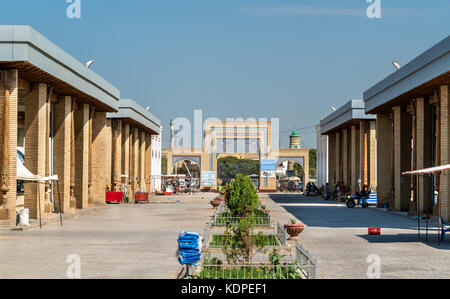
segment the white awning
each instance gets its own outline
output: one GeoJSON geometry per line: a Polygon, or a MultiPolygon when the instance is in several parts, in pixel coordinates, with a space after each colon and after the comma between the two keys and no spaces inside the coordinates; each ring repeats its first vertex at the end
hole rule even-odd
{"type": "Polygon", "coordinates": [[[19,157],[17,157],[17,180],[24,181],[33,181],[37,182],[42,181],[55,181],[59,180],[57,175],[49,177],[43,177],[36,175],[32,174],[23,164],[19,157]]]}
{"type": "Polygon", "coordinates": [[[446,165],[428,168],[414,171],[403,172],[402,174],[405,175],[421,175],[437,173],[441,173],[450,170],[450,164],[446,165]]]}

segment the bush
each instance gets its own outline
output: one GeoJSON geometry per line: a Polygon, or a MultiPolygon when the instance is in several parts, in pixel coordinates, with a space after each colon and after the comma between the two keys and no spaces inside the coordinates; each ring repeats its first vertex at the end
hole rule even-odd
{"type": "Polygon", "coordinates": [[[232,214],[237,217],[246,217],[251,214],[257,208],[258,204],[258,197],[256,189],[250,178],[239,173],[236,177],[235,181],[227,186],[226,199],[227,197],[227,205],[232,214]]]}

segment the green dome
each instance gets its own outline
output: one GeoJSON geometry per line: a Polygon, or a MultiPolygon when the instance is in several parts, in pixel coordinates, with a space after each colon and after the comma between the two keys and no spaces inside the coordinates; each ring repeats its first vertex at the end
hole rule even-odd
{"type": "Polygon", "coordinates": [[[297,136],[300,134],[296,131],[298,130],[294,130],[292,133],[293,136],[297,136]]]}

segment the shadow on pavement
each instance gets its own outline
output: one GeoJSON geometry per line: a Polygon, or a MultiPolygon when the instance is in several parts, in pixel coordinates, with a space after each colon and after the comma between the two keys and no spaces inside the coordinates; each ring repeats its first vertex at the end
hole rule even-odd
{"type": "Polygon", "coordinates": [[[299,194],[270,194],[269,197],[276,203],[280,205],[287,211],[299,219],[308,226],[313,227],[348,228],[362,228],[375,227],[411,230],[417,229],[417,221],[405,217],[389,214],[384,212],[371,209],[363,209],[359,207],[352,209],[347,208],[345,204],[334,201],[327,201],[320,198],[305,197],[299,194]]]}
{"type": "Polygon", "coordinates": [[[422,243],[431,247],[438,249],[450,250],[450,243],[447,239],[445,242],[441,242],[440,246],[438,246],[437,239],[437,232],[430,232],[428,236],[428,242],[426,241],[425,232],[422,232],[420,241],[417,234],[408,234],[382,235],[384,234],[378,236],[374,235],[356,235],[359,237],[366,240],[370,243],[422,243]]]}

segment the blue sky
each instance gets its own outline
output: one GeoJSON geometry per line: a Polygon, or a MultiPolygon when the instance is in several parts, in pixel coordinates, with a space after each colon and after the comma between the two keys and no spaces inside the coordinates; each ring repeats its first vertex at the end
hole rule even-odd
{"type": "Polygon", "coordinates": [[[181,117],[193,118],[193,109],[203,109],[204,118],[211,117],[279,117],[282,136],[282,146],[288,145],[288,132],[295,128],[310,127],[301,131],[303,147],[315,147],[315,130],[311,126],[316,124],[331,111],[330,105],[337,107],[352,99],[361,98],[364,91],[394,71],[391,61],[395,59],[403,65],[448,35],[450,27],[450,0],[382,0],[382,19],[370,19],[366,16],[367,0],[158,0],[82,0],[82,17],[78,20],[66,18],[66,0],[3,0],[0,15],[0,24],[30,25],[82,62],[92,59],[96,61],[92,68],[98,73],[121,90],[122,97],[133,98],[145,107],[150,105],[152,113],[162,119],[165,130],[163,145],[168,145],[170,119],[181,117]]]}

